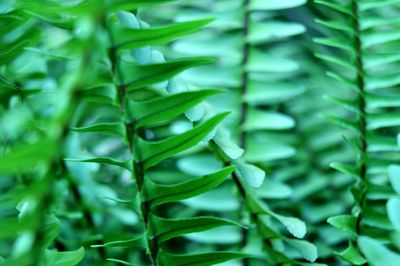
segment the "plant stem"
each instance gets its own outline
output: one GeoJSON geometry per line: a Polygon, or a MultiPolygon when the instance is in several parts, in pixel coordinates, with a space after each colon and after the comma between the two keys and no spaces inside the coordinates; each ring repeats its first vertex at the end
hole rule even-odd
{"type": "Polygon", "coordinates": [[[105,27],[107,31],[111,47],[109,51],[109,57],[111,64],[111,70],[113,75],[116,76],[117,80],[120,85],[117,86],[118,103],[119,103],[121,117],[122,117],[125,130],[130,153],[132,160],[132,168],[134,172],[133,175],[136,182],[136,188],[139,195],[138,199],[140,200],[141,216],[146,233],[146,236],[150,253],[150,259],[153,266],[157,266],[158,244],[157,239],[151,238],[150,234],[152,230],[150,222],[151,214],[151,209],[147,202],[141,201],[145,174],[143,164],[140,160],[140,150],[134,148],[137,147],[138,130],[135,125],[135,121],[127,121],[125,116],[126,110],[127,93],[122,73],[119,64],[118,55],[115,46],[115,42],[111,31],[104,21],[105,27]]]}
{"type": "MultiPolygon", "coordinates": [[[[243,56],[241,64],[242,68],[241,85],[241,90],[240,92],[241,96],[240,119],[239,124],[240,122],[240,129],[246,120],[247,113],[248,109],[248,105],[244,97],[247,93],[249,80],[249,74],[247,70],[247,66],[249,59],[250,48],[251,48],[250,44],[248,41],[249,28],[250,20],[249,0],[243,0],[243,5],[242,7],[244,11],[243,26],[242,33],[244,44],[243,43],[242,56],[243,56]]],[[[240,134],[240,146],[245,148],[246,144],[246,132],[242,128],[240,134]]]]}
{"type": "MultiPolygon", "coordinates": [[[[243,10],[243,22],[242,35],[243,41],[242,56],[243,56],[241,64],[242,68],[241,85],[241,92],[240,90],[241,98],[239,128],[241,129],[239,138],[240,146],[244,148],[246,147],[246,139],[247,135],[245,130],[242,129],[242,125],[245,123],[248,109],[248,105],[244,98],[247,92],[248,88],[248,75],[247,66],[249,58],[250,47],[250,43],[248,42],[248,38],[250,19],[250,12],[248,8],[250,1],[248,0],[243,0],[242,8],[243,10]]],[[[238,190],[244,200],[246,199],[246,193],[244,188],[241,183],[239,178],[235,172],[232,176],[238,190]]],[[[248,235],[245,229],[241,229],[242,240],[241,245],[246,248],[248,241],[248,235]]],[[[243,265],[246,266],[249,264],[249,260],[246,257],[243,261],[243,265]]]]}
{"type": "MultiPolygon", "coordinates": [[[[262,235],[262,231],[258,226],[257,220],[261,218],[259,217],[260,213],[255,212],[246,204],[248,196],[248,192],[245,187],[242,183],[239,176],[234,171],[232,174],[232,178],[238,190],[240,196],[243,202],[244,202],[243,205],[246,211],[249,213],[251,221],[256,224],[256,230],[260,233],[258,234],[262,235]]],[[[211,140],[210,143],[210,147],[217,152],[216,153],[216,154],[220,161],[221,160],[224,164],[224,166],[231,166],[232,162],[223,156],[223,152],[213,140],[211,140]]],[[[272,248],[272,244],[269,239],[264,239],[263,237],[263,242],[266,247],[271,248],[272,248]]],[[[247,233],[245,229],[240,232],[246,236],[244,246],[244,248],[247,243],[247,233]]],[[[249,265],[249,260],[247,259],[243,259],[243,265],[249,265]]],[[[279,266],[278,262],[275,266],[279,266]]],[[[242,240],[242,246],[243,244],[243,238],[242,240]]]]}
{"type": "Polygon", "coordinates": [[[365,203],[366,197],[366,192],[364,188],[367,180],[366,179],[367,167],[366,163],[367,151],[367,142],[366,138],[367,132],[366,123],[366,112],[365,91],[364,68],[363,62],[362,43],[360,29],[359,12],[359,8],[357,0],[352,0],[351,4],[353,15],[352,23],[354,32],[354,46],[356,54],[356,64],[357,74],[356,79],[358,90],[358,107],[360,114],[358,120],[360,132],[361,133],[360,140],[360,156],[358,162],[360,169],[359,175],[360,175],[362,193],[360,201],[360,211],[357,217],[356,230],[359,235],[360,232],[360,228],[362,217],[362,208],[365,203]]]}

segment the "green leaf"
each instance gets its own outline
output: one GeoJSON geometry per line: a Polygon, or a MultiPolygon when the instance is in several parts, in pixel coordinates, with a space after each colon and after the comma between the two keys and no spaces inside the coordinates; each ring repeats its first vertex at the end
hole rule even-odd
{"type": "Polygon", "coordinates": [[[342,67],[345,67],[347,71],[349,70],[353,72],[357,71],[356,70],[355,66],[347,61],[343,59],[333,56],[325,54],[316,53],[315,56],[329,63],[335,64],[342,67]]]}
{"type": "Polygon", "coordinates": [[[165,63],[155,64],[143,65],[124,63],[121,64],[121,68],[123,71],[124,80],[126,80],[126,84],[122,84],[127,88],[129,92],[161,82],[169,79],[183,71],[190,68],[214,62],[214,59],[210,58],[203,58],[200,57],[196,58],[190,58],[177,60],[165,63]]]}
{"type": "Polygon", "coordinates": [[[64,159],[64,160],[72,162],[76,162],[93,163],[105,164],[107,165],[118,166],[122,168],[124,168],[128,170],[131,170],[131,162],[130,160],[124,161],[118,161],[114,159],[107,157],[95,157],[97,158],[81,159],[64,159]]]}
{"type": "Polygon", "coordinates": [[[230,166],[212,174],[197,178],[192,179],[178,184],[170,185],[160,185],[148,182],[145,182],[145,187],[146,201],[149,201],[152,206],[156,206],[167,203],[174,202],[193,197],[204,193],[218,186],[232,173],[235,168],[230,166]]]}
{"type": "Polygon", "coordinates": [[[367,259],[369,264],[373,266],[396,266],[400,265],[400,255],[390,250],[378,241],[371,238],[364,236],[358,237],[358,245],[360,249],[364,255],[367,259]]]}
{"type": "Polygon", "coordinates": [[[99,123],[91,125],[84,127],[76,127],[71,129],[78,132],[93,132],[100,133],[117,136],[123,137],[125,135],[124,126],[120,123],[99,123]]]}
{"type": "Polygon", "coordinates": [[[332,3],[332,1],[320,0],[315,0],[315,3],[319,4],[324,5],[336,11],[343,13],[343,14],[352,16],[351,8],[350,7],[343,4],[340,4],[332,3]]]}
{"type": "Polygon", "coordinates": [[[174,155],[178,153],[188,149],[194,146],[204,139],[229,113],[222,113],[211,118],[205,122],[198,126],[188,131],[176,136],[174,136],[164,140],[153,142],[145,141],[140,139],[139,146],[142,152],[143,150],[142,156],[145,169],[155,165],[161,161],[174,155]]]}
{"type": "Polygon", "coordinates": [[[45,256],[44,260],[39,264],[42,266],[73,266],[78,265],[79,262],[83,259],[85,252],[83,247],[82,247],[77,250],[73,251],[71,251],[59,252],[55,250],[45,250],[45,256]]]}
{"type": "Polygon", "coordinates": [[[47,217],[46,215],[45,221],[44,228],[42,228],[43,232],[45,232],[45,238],[43,242],[43,247],[46,248],[47,248],[58,235],[60,233],[60,229],[61,225],[59,221],[56,217],[48,215],[47,217]]]}
{"type": "Polygon", "coordinates": [[[111,247],[128,248],[145,249],[147,246],[145,235],[140,235],[131,239],[123,240],[108,242],[104,244],[95,245],[91,245],[92,248],[107,247],[111,247]]]}
{"type": "Polygon", "coordinates": [[[176,39],[194,32],[213,21],[213,19],[203,19],[194,21],[182,22],[166,26],[154,28],[131,29],[123,28],[118,28],[114,30],[114,37],[117,41],[116,47],[119,49],[130,49],[142,47],[152,45],[161,45],[166,44],[176,39]]]}
{"type": "Polygon", "coordinates": [[[359,169],[356,167],[342,163],[336,163],[336,162],[330,164],[330,167],[339,171],[352,177],[356,180],[360,180],[360,176],[359,169]]]}
{"type": "Polygon", "coordinates": [[[221,90],[200,90],[202,91],[182,92],[184,93],[175,94],[149,101],[145,102],[136,102],[132,103],[132,111],[136,120],[136,127],[151,125],[155,123],[165,121],[174,118],[179,115],[201,102],[208,97],[215,95],[222,92],[221,90]]]}
{"type": "Polygon", "coordinates": [[[333,20],[329,21],[320,19],[315,19],[316,22],[324,26],[335,30],[339,30],[344,32],[353,33],[353,31],[352,27],[347,24],[346,22],[339,20],[333,20]]]}
{"type": "Polygon", "coordinates": [[[338,216],[330,217],[327,221],[328,223],[337,228],[347,233],[352,237],[356,237],[357,236],[356,229],[356,217],[355,217],[351,215],[340,215],[338,216]]]}
{"type": "Polygon", "coordinates": [[[303,258],[311,262],[313,262],[317,259],[318,255],[318,252],[316,246],[307,241],[294,239],[285,239],[285,242],[289,245],[296,249],[301,255],[303,258]]]}
{"type": "Polygon", "coordinates": [[[302,238],[306,235],[307,229],[305,223],[299,219],[298,218],[290,217],[283,216],[275,213],[270,212],[272,216],[282,223],[288,231],[291,234],[297,238],[302,238]]]}
{"type": "Polygon", "coordinates": [[[273,211],[269,210],[268,206],[263,202],[253,196],[249,195],[246,199],[248,205],[251,210],[256,213],[269,215],[277,220],[285,226],[289,233],[298,238],[303,238],[305,235],[307,230],[306,226],[304,222],[297,218],[284,216],[273,212],[273,211]]]}
{"type": "Polygon", "coordinates": [[[387,210],[388,216],[395,229],[398,231],[400,231],[400,198],[391,198],[387,203],[387,210]]]}
{"type": "Polygon", "coordinates": [[[349,247],[345,250],[342,252],[336,252],[334,253],[342,259],[352,264],[353,265],[363,265],[367,262],[365,258],[361,255],[358,249],[350,242],[349,247]]]}
{"type": "Polygon", "coordinates": [[[338,38],[313,38],[313,41],[318,44],[333,47],[338,48],[352,53],[354,50],[354,48],[346,43],[344,43],[342,39],[338,38]]]}
{"type": "Polygon", "coordinates": [[[256,166],[251,164],[246,163],[243,161],[239,160],[235,160],[234,163],[237,167],[237,170],[241,177],[252,187],[257,188],[261,187],[264,181],[266,175],[264,171],[256,166]]]}
{"type": "Polygon", "coordinates": [[[205,231],[214,228],[222,226],[242,226],[235,222],[226,219],[211,217],[197,217],[193,218],[173,219],[167,219],[159,217],[153,215],[151,218],[155,229],[154,236],[158,238],[158,242],[163,242],[172,238],[175,238],[186,234],[205,231]]]}
{"type": "Polygon", "coordinates": [[[216,252],[202,253],[181,255],[169,253],[162,251],[159,254],[159,258],[165,265],[184,266],[190,265],[191,266],[207,266],[225,262],[227,261],[249,257],[249,255],[244,253],[236,252],[222,252],[224,251],[216,252]]]}

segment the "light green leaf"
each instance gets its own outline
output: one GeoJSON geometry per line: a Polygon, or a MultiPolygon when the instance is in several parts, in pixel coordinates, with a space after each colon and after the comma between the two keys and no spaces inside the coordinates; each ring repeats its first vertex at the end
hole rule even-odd
{"type": "Polygon", "coordinates": [[[267,41],[275,40],[289,37],[297,35],[304,33],[306,29],[302,24],[290,22],[276,21],[270,21],[268,22],[253,22],[250,27],[250,32],[248,36],[248,41],[253,44],[261,43],[267,41]]]}
{"type": "Polygon", "coordinates": [[[279,0],[267,0],[269,1],[261,0],[251,0],[250,3],[250,10],[277,10],[291,8],[300,6],[306,3],[308,1],[306,0],[287,0],[283,1],[279,0]]]}
{"type": "Polygon", "coordinates": [[[400,198],[391,198],[387,203],[387,212],[390,220],[394,227],[397,231],[400,231],[400,198]]]}
{"type": "Polygon", "coordinates": [[[299,69],[299,65],[296,61],[281,57],[266,54],[265,52],[256,49],[252,49],[250,52],[248,64],[246,66],[246,70],[250,72],[261,72],[282,73],[293,72],[299,69]]]}
{"type": "Polygon", "coordinates": [[[390,250],[378,241],[371,238],[364,236],[358,237],[358,245],[364,255],[367,259],[369,264],[373,266],[396,266],[400,265],[400,255],[390,250]]]}
{"type": "Polygon", "coordinates": [[[390,182],[392,187],[399,196],[400,194],[400,166],[398,165],[390,165],[388,168],[388,174],[390,182]]]}
{"type": "Polygon", "coordinates": [[[318,255],[318,252],[316,246],[307,241],[294,239],[285,239],[285,242],[289,245],[296,249],[301,255],[303,258],[311,262],[313,262],[317,259],[318,255]]]}
{"type": "Polygon", "coordinates": [[[305,92],[304,86],[300,84],[287,83],[279,82],[267,82],[269,83],[258,81],[250,81],[248,84],[248,90],[244,98],[246,101],[252,105],[258,105],[273,104],[277,103],[284,102],[297,96],[305,92]]]}
{"type": "Polygon", "coordinates": [[[271,215],[283,224],[288,231],[290,233],[294,236],[298,238],[302,238],[306,235],[307,229],[305,223],[299,219],[298,218],[290,217],[283,216],[272,212],[270,212],[271,215]]]}
{"type": "Polygon", "coordinates": [[[237,170],[241,177],[252,187],[257,188],[261,187],[264,181],[265,177],[266,176],[264,171],[256,166],[251,164],[246,163],[243,161],[239,160],[235,160],[234,163],[237,167],[237,170]]]}
{"type": "Polygon", "coordinates": [[[247,118],[244,125],[244,129],[248,131],[259,130],[284,130],[289,129],[294,127],[295,123],[294,119],[286,115],[280,113],[261,110],[250,108],[247,114],[247,118]]]}
{"type": "Polygon", "coordinates": [[[244,149],[240,148],[237,144],[232,141],[232,138],[230,132],[226,129],[222,127],[219,127],[216,134],[213,139],[215,142],[223,152],[226,155],[231,159],[235,160],[239,158],[243,155],[244,151],[244,149]]]}

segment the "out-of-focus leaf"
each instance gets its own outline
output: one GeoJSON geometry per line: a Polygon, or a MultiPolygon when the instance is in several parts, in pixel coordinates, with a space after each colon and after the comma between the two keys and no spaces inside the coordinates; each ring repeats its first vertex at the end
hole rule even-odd
{"type": "Polygon", "coordinates": [[[79,262],[83,259],[85,252],[84,247],[83,249],[82,247],[74,251],[71,251],[59,252],[55,250],[46,250],[45,252],[45,256],[44,261],[40,262],[40,266],[73,266],[78,265],[79,262]]]}
{"type": "Polygon", "coordinates": [[[378,241],[366,236],[362,236],[358,238],[358,244],[362,252],[366,258],[369,264],[376,266],[395,266],[400,264],[400,256],[394,252],[390,250],[378,241]]]}
{"type": "Polygon", "coordinates": [[[296,249],[301,255],[302,257],[311,262],[313,262],[317,259],[318,255],[318,254],[316,246],[307,241],[303,240],[291,239],[285,239],[285,242],[289,245],[296,249]]]}

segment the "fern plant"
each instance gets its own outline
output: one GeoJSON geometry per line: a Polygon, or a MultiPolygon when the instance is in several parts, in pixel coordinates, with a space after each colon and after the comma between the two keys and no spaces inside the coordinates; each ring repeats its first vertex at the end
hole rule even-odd
{"type": "Polygon", "coordinates": [[[399,265],[399,211],[398,118],[398,32],[399,0],[276,1],[248,0],[193,1],[151,0],[73,0],[5,0],[0,2],[0,114],[0,139],[2,143],[0,159],[0,265],[154,265],[278,265],[365,265],[382,266],[399,265]]]}
{"type": "Polygon", "coordinates": [[[391,191],[390,187],[387,183],[388,179],[387,168],[392,164],[396,157],[397,148],[392,129],[398,126],[396,115],[390,113],[392,108],[396,108],[397,104],[392,100],[395,94],[394,87],[398,84],[394,74],[386,73],[392,64],[397,62],[396,56],[391,52],[392,46],[398,39],[396,31],[393,27],[393,20],[382,16],[382,12],[390,10],[397,1],[349,1],[337,2],[315,1],[337,12],[332,19],[318,21],[331,31],[328,38],[317,38],[316,43],[340,49],[330,54],[316,55],[322,59],[341,67],[336,71],[327,73],[355,91],[351,99],[335,98],[333,100],[354,114],[350,117],[329,117],[332,121],[341,125],[350,130],[353,134],[345,139],[355,150],[357,155],[355,165],[348,165],[340,163],[332,163],[332,167],[354,178],[354,184],[351,189],[354,200],[354,207],[351,214],[336,216],[329,218],[328,222],[346,232],[349,237],[348,248],[337,254],[342,259],[354,265],[362,265],[366,263],[373,265],[395,265],[398,261],[398,256],[384,247],[382,243],[393,244],[390,235],[396,222],[393,218],[394,204],[388,203],[386,209],[386,202],[390,196],[379,193],[378,191],[391,191]],[[375,250],[379,248],[380,256],[376,256],[375,250]]]}
{"type": "MultiPolygon", "coordinates": [[[[238,170],[233,176],[239,195],[244,201],[248,201],[243,214],[250,213],[251,223],[258,224],[258,228],[264,236],[264,240],[269,254],[268,259],[270,264],[287,262],[296,263],[292,259],[281,255],[279,248],[274,251],[270,251],[276,239],[283,238],[288,246],[298,250],[308,260],[315,260],[316,248],[304,241],[292,240],[276,233],[272,235],[265,230],[276,230],[266,216],[277,220],[287,226],[290,233],[297,237],[303,237],[305,229],[303,224],[300,220],[279,215],[264,207],[259,199],[253,197],[253,192],[258,193],[256,188],[261,186],[265,175],[261,169],[245,161],[259,164],[264,163],[264,169],[268,164],[273,165],[288,157],[293,156],[293,149],[285,144],[269,143],[267,135],[273,136],[275,130],[286,130],[288,125],[293,125],[292,119],[275,111],[267,111],[262,109],[264,103],[278,103],[302,93],[303,89],[278,81],[284,78],[285,73],[292,74],[297,67],[296,63],[285,58],[285,55],[273,57],[263,53],[261,44],[264,40],[274,42],[274,30],[265,34],[262,29],[279,23],[260,20],[257,16],[270,10],[291,7],[301,4],[287,4],[270,3],[254,3],[235,1],[214,3],[194,2],[181,4],[186,9],[183,14],[178,7],[173,7],[166,13],[167,17],[174,16],[174,12],[179,12],[182,17],[206,17],[212,14],[219,19],[210,25],[210,30],[187,39],[174,43],[175,51],[187,53],[207,51],[208,42],[213,40],[214,46],[208,54],[219,57],[218,65],[201,67],[188,72],[183,75],[186,79],[196,84],[211,87],[222,86],[231,88],[230,95],[228,101],[221,98],[215,100],[215,106],[236,112],[236,119],[228,124],[227,128],[233,128],[232,135],[237,136],[237,143],[244,147],[246,151],[244,159],[238,159],[218,148],[218,137],[212,144],[212,148],[220,152],[219,159],[226,164],[234,164],[238,165],[238,170]],[[276,71],[267,64],[261,64],[266,57],[282,64],[276,71]],[[265,75],[271,78],[275,77],[276,81],[270,84],[265,79],[265,75]],[[279,86],[286,91],[274,90],[274,86],[279,86]],[[245,145],[246,140],[250,141],[252,145],[245,145]],[[198,79],[203,76],[210,79],[198,79]],[[263,120],[256,120],[262,115],[263,120]],[[234,130],[239,123],[239,130],[234,130]],[[262,86],[268,86],[269,90],[262,86]],[[259,130],[267,130],[265,133],[259,130]],[[274,145],[275,149],[268,145],[274,145]]],[[[292,34],[302,33],[303,26],[282,22],[283,26],[297,28],[301,30],[292,34]]],[[[269,181],[259,193],[268,197],[268,188],[273,183],[269,181]]],[[[243,233],[242,245],[246,245],[247,234],[243,233]]],[[[261,259],[263,252],[257,251],[261,259]]],[[[251,239],[252,244],[257,239],[251,239]]]]}

